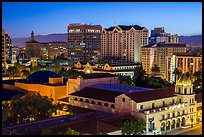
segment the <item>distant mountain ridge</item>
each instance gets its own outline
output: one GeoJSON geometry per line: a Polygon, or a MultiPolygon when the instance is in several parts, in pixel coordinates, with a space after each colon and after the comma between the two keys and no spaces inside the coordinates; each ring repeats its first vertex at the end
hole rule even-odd
{"type": "MultiPolygon", "coordinates": [[[[54,42],[54,41],[67,42],[67,33],[58,33],[60,34],[56,34],[42,35],[37,35],[36,34],[35,39],[41,43],[54,42]]],[[[194,35],[190,36],[179,36],[179,43],[184,43],[188,45],[186,46],[197,46],[201,47],[202,45],[202,35],[194,35]]],[[[25,42],[28,41],[29,41],[30,37],[24,37],[22,38],[12,38],[12,43],[16,46],[23,46],[23,47],[25,46],[25,42]]]]}
{"type": "MultiPolygon", "coordinates": [[[[67,42],[67,33],[58,33],[60,34],[56,34],[42,35],[37,35],[35,36],[35,40],[36,40],[41,43],[54,42],[58,41],[63,42],[67,42]]],[[[25,46],[25,42],[30,40],[30,37],[24,37],[22,38],[12,38],[12,41],[13,45],[18,46],[23,46],[23,47],[25,46]]]]}

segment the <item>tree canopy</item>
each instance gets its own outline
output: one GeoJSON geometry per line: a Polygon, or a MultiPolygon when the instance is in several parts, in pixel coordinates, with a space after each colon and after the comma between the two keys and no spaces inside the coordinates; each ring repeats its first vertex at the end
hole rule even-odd
{"type": "Polygon", "coordinates": [[[49,118],[53,115],[51,114],[56,111],[56,107],[52,103],[53,100],[45,96],[41,96],[40,94],[33,94],[30,93],[24,96],[19,99],[14,99],[9,102],[10,103],[6,102],[2,108],[2,112],[3,111],[5,115],[4,119],[5,118],[2,124],[5,125],[12,125],[19,124],[32,121],[44,119],[49,118]]]}
{"type": "Polygon", "coordinates": [[[124,121],[122,128],[122,134],[125,135],[139,135],[143,134],[146,128],[146,124],[145,121],[132,119],[127,119],[129,120],[124,121]]]}
{"type": "Polygon", "coordinates": [[[156,74],[160,72],[160,68],[155,64],[154,65],[151,69],[152,73],[156,74]]]}

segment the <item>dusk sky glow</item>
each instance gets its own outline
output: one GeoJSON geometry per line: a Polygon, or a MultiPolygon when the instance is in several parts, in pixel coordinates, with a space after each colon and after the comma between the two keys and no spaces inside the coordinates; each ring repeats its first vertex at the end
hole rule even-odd
{"type": "Polygon", "coordinates": [[[2,26],[6,31],[12,38],[23,37],[29,37],[32,30],[34,31],[35,35],[44,35],[56,33],[67,33],[67,25],[70,23],[79,23],[83,24],[85,23],[95,25],[101,25],[105,28],[109,27],[115,24],[118,25],[130,25],[135,24],[149,29],[149,33],[155,27],[165,27],[166,32],[173,34],[184,35],[191,35],[202,34],[202,2],[2,2],[2,26]]]}

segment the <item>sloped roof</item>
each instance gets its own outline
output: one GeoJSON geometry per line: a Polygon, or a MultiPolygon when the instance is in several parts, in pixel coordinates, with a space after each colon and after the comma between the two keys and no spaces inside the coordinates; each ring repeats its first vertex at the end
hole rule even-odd
{"type": "Polygon", "coordinates": [[[173,85],[173,87],[161,88],[153,90],[150,90],[139,92],[126,93],[125,95],[132,99],[133,100],[138,103],[138,102],[142,102],[154,100],[159,99],[171,97],[176,96],[175,94],[174,96],[174,92],[175,88],[173,85]]]}
{"type": "MultiPolygon", "coordinates": [[[[136,29],[137,30],[141,30],[145,28],[146,27],[142,27],[138,25],[127,25],[129,26],[125,25],[117,25],[123,30],[130,30],[132,27],[136,29]]],[[[117,26],[113,26],[108,28],[104,29],[107,31],[113,31],[116,27],[117,26]]]]}
{"type": "Polygon", "coordinates": [[[120,92],[114,91],[113,90],[109,90],[94,88],[90,87],[86,87],[82,89],[83,90],[77,91],[75,92],[70,94],[70,95],[82,97],[94,99],[105,101],[111,102],[115,102],[115,97],[124,93],[120,92]]]}
{"type": "Polygon", "coordinates": [[[145,28],[138,25],[131,25],[127,26],[123,25],[117,25],[123,30],[130,30],[132,27],[136,29],[137,30],[141,30],[145,28]]]}

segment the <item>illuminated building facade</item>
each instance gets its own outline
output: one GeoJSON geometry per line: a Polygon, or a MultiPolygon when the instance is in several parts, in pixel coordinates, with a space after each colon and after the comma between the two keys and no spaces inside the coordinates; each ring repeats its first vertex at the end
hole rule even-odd
{"type": "Polygon", "coordinates": [[[171,56],[175,53],[179,52],[186,52],[186,44],[168,43],[157,43],[155,44],[150,44],[143,47],[142,48],[142,64],[143,68],[146,72],[148,74],[152,74],[151,68],[156,64],[160,69],[160,73],[162,76],[162,77],[166,79],[166,56],[171,56]]]}
{"type": "Polygon", "coordinates": [[[176,53],[171,56],[167,56],[166,59],[166,79],[171,82],[175,82],[178,78],[179,77],[174,75],[173,73],[176,68],[182,72],[182,73],[186,73],[188,72],[192,74],[202,69],[202,55],[198,54],[188,53],[176,53]]]}
{"type": "Polygon", "coordinates": [[[186,77],[186,75],[182,75],[182,76],[177,82],[175,87],[162,88],[158,89],[145,89],[138,87],[134,87],[118,85],[118,86],[113,85],[109,84],[95,85],[84,88],[76,92],[69,94],[69,102],[71,105],[86,108],[108,112],[119,114],[120,113],[128,113],[132,115],[137,119],[145,120],[146,124],[146,130],[145,134],[165,134],[169,131],[194,124],[198,122],[197,115],[197,101],[195,97],[195,93],[193,91],[193,86],[189,78],[186,77]]]}
{"type": "Polygon", "coordinates": [[[2,29],[2,74],[5,74],[6,72],[6,42],[5,31],[6,30],[2,29]]]}
{"type": "Polygon", "coordinates": [[[68,59],[72,62],[74,63],[80,61],[86,62],[90,61],[95,62],[100,58],[101,42],[101,34],[102,26],[100,25],[96,25],[78,24],[69,24],[68,27],[68,59]]]}
{"type": "Polygon", "coordinates": [[[34,35],[33,31],[32,31],[30,40],[26,42],[25,41],[26,53],[29,57],[35,57],[40,58],[40,43],[34,39],[34,35]]]}
{"type": "Polygon", "coordinates": [[[15,82],[15,86],[25,90],[29,92],[33,92],[38,93],[42,96],[46,96],[53,99],[53,103],[56,104],[57,104],[57,99],[63,98],[68,96],[66,90],[66,81],[64,81],[63,77],[61,77],[57,74],[53,72],[49,71],[39,71],[34,73],[33,73],[27,77],[25,82],[15,82]]]}
{"type": "Polygon", "coordinates": [[[92,73],[107,73],[114,74],[122,76],[131,76],[129,77],[133,78],[134,74],[135,67],[136,68],[141,66],[141,64],[135,63],[125,63],[109,64],[111,63],[101,64],[103,65],[88,63],[79,62],[75,63],[73,68],[71,68],[80,72],[83,72],[87,74],[92,73]]]}
{"type": "Polygon", "coordinates": [[[115,26],[105,29],[103,29],[102,34],[101,57],[111,57],[120,58],[118,59],[122,61],[120,62],[125,62],[130,63],[141,62],[141,47],[148,44],[148,29],[144,27],[141,27],[137,25],[127,26],[121,25],[117,25],[119,26],[115,26]]]}
{"type": "Polygon", "coordinates": [[[156,43],[164,42],[167,43],[179,43],[179,39],[177,34],[173,35],[169,34],[171,33],[166,33],[164,29],[164,27],[156,27],[158,28],[154,28],[154,30],[151,30],[150,43],[153,43],[151,44],[156,43]]]}
{"type": "Polygon", "coordinates": [[[54,59],[56,57],[62,56],[60,57],[67,58],[68,56],[68,47],[67,42],[49,42],[47,43],[40,43],[41,53],[41,57],[44,58],[49,59],[47,58],[54,59]]]}
{"type": "Polygon", "coordinates": [[[2,74],[5,74],[6,72],[7,66],[7,62],[10,63],[12,58],[12,44],[10,36],[7,34],[6,34],[4,29],[2,29],[2,74]]]}

